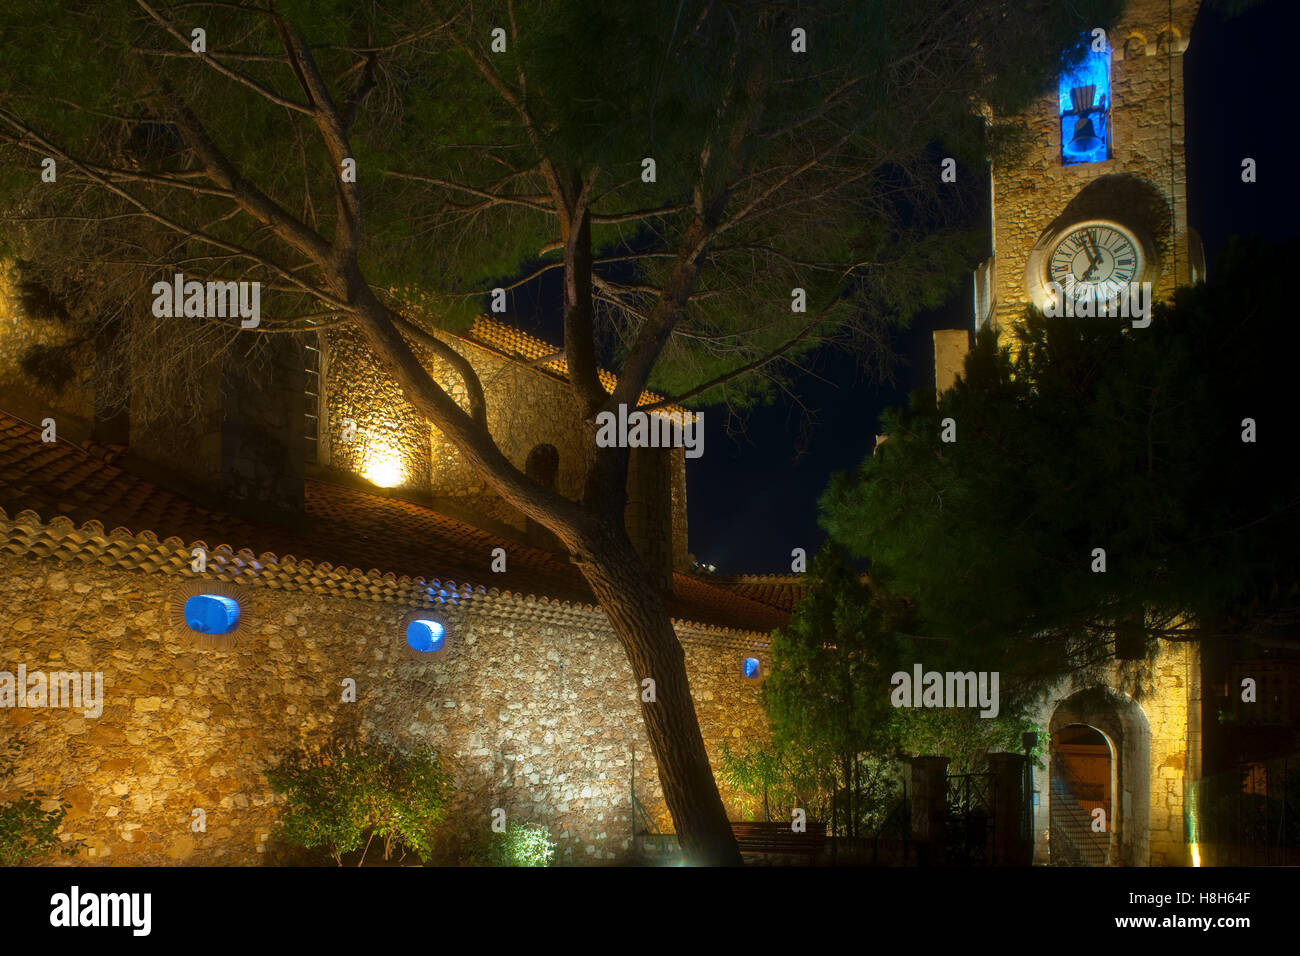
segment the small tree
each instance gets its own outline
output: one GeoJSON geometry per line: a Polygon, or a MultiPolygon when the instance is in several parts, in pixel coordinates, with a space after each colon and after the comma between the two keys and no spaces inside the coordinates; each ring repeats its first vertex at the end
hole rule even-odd
{"type": "Polygon", "coordinates": [[[828,816],[831,810],[829,793],[820,785],[825,774],[817,768],[815,754],[790,747],[779,748],[772,743],[748,741],[734,751],[726,741],[720,746],[719,775],[730,788],[742,795],[738,800],[742,814],[754,819],[762,812],[764,819],[789,820],[795,807],[804,808],[812,819],[822,820],[828,816]]]}
{"type": "Polygon", "coordinates": [[[322,748],[302,749],[287,755],[278,766],[264,771],[275,793],[287,796],[287,807],[277,827],[277,835],[287,843],[309,849],[323,846],[339,866],[344,856],[365,844],[358,866],[363,862],[375,836],[382,840],[385,861],[389,859],[396,843],[414,852],[424,862],[430,857],[435,828],[444,819],[452,785],[432,751],[420,750],[407,754],[394,753],[349,740],[335,741],[322,748]]]}
{"type": "MultiPolygon", "coordinates": [[[[1022,733],[1036,730],[1031,720],[1014,712],[1005,714],[1001,713],[995,718],[983,718],[976,710],[940,708],[919,710],[900,708],[895,714],[892,730],[900,756],[942,755],[949,758],[948,772],[956,774],[982,772],[987,768],[986,755],[992,752],[1022,752],[1022,733]]],[[[1040,734],[1041,746],[1046,746],[1046,734],[1040,734]]]]}
{"type": "Polygon", "coordinates": [[[1220,261],[1210,283],[1179,290],[1172,305],[1157,304],[1149,328],[1132,328],[1127,319],[1026,317],[1016,357],[985,334],[967,359],[964,377],[935,404],[933,394],[917,395],[910,410],[884,416],[890,441],[853,476],[840,476],[823,500],[824,523],[834,539],[871,562],[873,582],[913,600],[928,629],[967,648],[991,669],[1012,669],[1048,685],[1069,672],[1139,655],[1151,639],[1219,641],[1235,637],[1295,647],[1294,624],[1300,617],[1300,573],[1294,543],[1300,531],[1300,479],[1294,466],[1294,376],[1290,367],[1300,336],[1293,322],[1289,265],[1300,252],[1300,241],[1277,245],[1261,242],[1234,244],[1220,261]],[[945,419],[955,423],[956,441],[943,440],[945,419]]]}
{"type": "Polygon", "coordinates": [[[814,582],[808,594],[795,609],[789,624],[774,636],[771,665],[761,693],[772,722],[774,742],[779,750],[807,754],[824,788],[844,798],[832,802],[832,816],[844,818],[846,835],[856,835],[863,808],[861,804],[861,753],[881,754],[891,749],[887,729],[892,718],[889,676],[896,670],[893,631],[908,613],[904,602],[887,603],[879,599],[853,569],[838,548],[828,545],[815,557],[810,570],[814,582]]]}
{"type": "Polygon", "coordinates": [[[1033,727],[1025,717],[1017,673],[1000,674],[997,717],[983,717],[975,708],[897,708],[893,702],[893,676],[921,662],[927,671],[972,670],[972,655],[956,642],[916,635],[917,620],[910,602],[869,585],[848,563],[842,551],[829,543],[812,562],[810,591],[793,612],[790,625],[777,633],[763,696],[773,728],[773,745],[735,755],[724,750],[723,773],[733,784],[751,794],[764,786],[788,789],[796,766],[814,779],[820,792],[816,798],[833,810],[833,821],[850,837],[876,830],[897,793],[897,759],[921,755],[948,755],[954,773],[981,770],[988,751],[1020,749],[1020,733],[1033,727]]]}

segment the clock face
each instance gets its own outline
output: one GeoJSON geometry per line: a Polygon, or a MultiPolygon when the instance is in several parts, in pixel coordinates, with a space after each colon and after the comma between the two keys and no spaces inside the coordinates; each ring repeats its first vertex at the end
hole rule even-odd
{"type": "Polygon", "coordinates": [[[1064,236],[1052,251],[1047,262],[1047,279],[1057,283],[1065,290],[1073,289],[1073,297],[1079,300],[1091,295],[1096,300],[1118,296],[1127,289],[1129,282],[1140,280],[1142,260],[1139,244],[1131,234],[1116,225],[1102,222],[1089,222],[1075,227],[1064,236]]]}

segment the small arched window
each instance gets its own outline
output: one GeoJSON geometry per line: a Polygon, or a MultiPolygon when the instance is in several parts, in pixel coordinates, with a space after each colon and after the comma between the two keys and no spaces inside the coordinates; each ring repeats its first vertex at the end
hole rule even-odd
{"type": "Polygon", "coordinates": [[[1060,73],[1058,88],[1058,108],[1060,120],[1062,163],[1066,166],[1110,160],[1111,141],[1110,124],[1111,93],[1110,68],[1111,51],[1107,43],[1101,50],[1095,50],[1090,35],[1083,40],[1086,51],[1075,67],[1060,73]]]}
{"type": "Polygon", "coordinates": [[[1135,59],[1146,55],[1147,49],[1147,41],[1144,35],[1135,32],[1126,37],[1124,48],[1124,60],[1135,59]]]}
{"type": "Polygon", "coordinates": [[[526,461],[525,470],[527,476],[548,488],[554,489],[558,474],[559,462],[559,454],[554,445],[543,443],[536,446],[531,450],[526,461]]]}
{"type": "Polygon", "coordinates": [[[411,610],[403,617],[394,637],[394,644],[400,648],[399,654],[409,661],[429,662],[434,654],[441,655],[451,648],[452,628],[446,617],[438,611],[429,608],[411,610]]]}
{"type": "Polygon", "coordinates": [[[758,677],[760,672],[760,668],[759,659],[755,657],[746,657],[744,661],[744,674],[746,678],[754,679],[758,677]]]}
{"type": "MultiPolygon", "coordinates": [[[[244,595],[236,588],[218,581],[196,578],[179,585],[168,601],[168,615],[177,637],[193,646],[218,650],[230,650],[234,648],[241,632],[249,626],[244,595]]],[[[206,554],[206,547],[196,549],[206,554]]],[[[204,560],[218,560],[215,556],[204,560]]]]}
{"type": "MultiPolygon", "coordinates": [[[[556,489],[560,459],[559,453],[555,446],[547,443],[537,444],[530,452],[525,462],[525,472],[528,477],[544,487],[552,490],[556,489]]],[[[530,518],[526,518],[526,538],[530,545],[550,550],[562,550],[561,543],[551,531],[530,518]]]]}

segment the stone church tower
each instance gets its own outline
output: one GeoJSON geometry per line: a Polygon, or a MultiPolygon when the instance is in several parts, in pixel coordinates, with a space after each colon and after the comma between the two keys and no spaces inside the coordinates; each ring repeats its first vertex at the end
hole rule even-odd
{"type": "MultiPolygon", "coordinates": [[[[1014,345],[1008,332],[1030,302],[1042,308],[1051,292],[1049,281],[1071,279],[1104,295],[1130,282],[1150,283],[1154,298],[1167,301],[1176,286],[1196,281],[1206,275],[1201,239],[1187,222],[1183,62],[1200,0],[1129,0],[1121,20],[1103,39],[1089,37],[1089,55],[1083,64],[1068,74],[1026,114],[1033,142],[1017,162],[995,165],[991,172],[991,257],[975,272],[974,330],[991,325],[1006,345],[1014,345]]],[[[935,332],[937,386],[941,392],[959,375],[968,337],[962,329],[935,332]]]]}
{"type": "MultiPolygon", "coordinates": [[[[1200,0],[1130,0],[1118,25],[1103,36],[1092,34],[1084,63],[1066,72],[1025,116],[1033,133],[1030,147],[1013,163],[996,164],[991,171],[991,257],[975,272],[974,331],[992,327],[1002,345],[1014,347],[1013,329],[1030,303],[1043,308],[1058,290],[1106,297],[1134,283],[1150,283],[1152,300],[1168,300],[1176,287],[1203,279],[1205,270],[1200,239],[1188,225],[1182,55],[1186,50],[1200,0]]],[[[1036,862],[1075,865],[1186,865],[1196,861],[1194,808],[1188,792],[1200,773],[1201,677],[1195,645],[1158,646],[1143,658],[1120,646],[1105,682],[1066,680],[1043,701],[1034,723],[1050,737],[1042,768],[1034,770],[1032,824],[1036,862]],[[1105,823],[1102,833],[1094,827],[1100,809],[1105,823]]],[[[967,329],[934,332],[936,389],[946,391],[960,373],[970,337],[967,329]]]]}
{"type": "Polygon", "coordinates": [[[1121,21],[1105,38],[1105,51],[1091,44],[1088,60],[1077,70],[1062,76],[1057,90],[1042,99],[1029,116],[1035,143],[1018,164],[991,170],[993,255],[977,275],[975,327],[991,323],[1000,330],[1016,320],[1029,302],[1043,306],[1047,281],[1067,274],[1076,259],[1081,269],[1073,274],[1077,281],[1151,282],[1155,297],[1166,300],[1177,285],[1190,283],[1205,275],[1200,240],[1188,226],[1182,55],[1185,51],[1200,0],[1130,0],[1121,21]],[[1100,264],[1091,271],[1088,253],[1094,241],[1100,264]],[[1077,237],[1077,229],[1092,225],[1092,236],[1077,237]]]}

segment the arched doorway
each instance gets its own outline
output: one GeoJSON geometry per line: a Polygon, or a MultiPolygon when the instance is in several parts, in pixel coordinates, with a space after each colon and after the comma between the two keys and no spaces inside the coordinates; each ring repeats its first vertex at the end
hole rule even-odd
{"type": "MultiPolygon", "coordinates": [[[[554,490],[556,486],[560,462],[559,453],[555,446],[548,443],[537,444],[530,452],[525,462],[525,472],[527,476],[545,487],[554,490]]],[[[564,550],[559,540],[549,529],[530,518],[526,518],[526,537],[529,545],[555,551],[564,550]]]]}
{"type": "MultiPolygon", "coordinates": [[[[1075,726],[1100,735],[1108,748],[1110,764],[1110,811],[1108,815],[1105,866],[1147,866],[1150,858],[1151,776],[1151,733],[1147,716],[1133,698],[1108,686],[1093,687],[1048,699],[1044,715],[1051,740],[1098,748],[1097,738],[1083,731],[1067,732],[1075,726]]],[[[1066,757],[1053,746],[1049,752],[1047,766],[1034,771],[1034,784],[1046,812],[1035,816],[1035,862],[1071,865],[1072,856],[1065,837],[1073,838],[1078,828],[1058,829],[1058,823],[1069,811],[1069,804],[1056,796],[1057,761],[1066,757]]],[[[1091,833],[1091,818],[1074,799],[1075,807],[1088,819],[1087,833],[1091,833]]],[[[1087,865],[1086,861],[1074,857],[1074,865],[1087,865]]],[[[1102,755],[1096,748],[1090,753],[1098,758],[1102,755]]]]}
{"type": "Polygon", "coordinates": [[[1104,734],[1095,728],[1084,724],[1070,724],[1053,733],[1051,739],[1050,780],[1050,843],[1052,862],[1059,865],[1104,866],[1108,864],[1113,820],[1114,766],[1112,749],[1104,734]]]}

